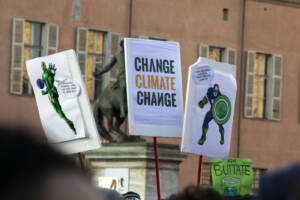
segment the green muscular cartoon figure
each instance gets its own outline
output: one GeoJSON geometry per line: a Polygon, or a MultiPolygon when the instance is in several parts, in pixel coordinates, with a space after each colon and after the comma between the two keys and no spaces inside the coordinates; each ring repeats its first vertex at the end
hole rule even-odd
{"type": "Polygon", "coordinates": [[[68,119],[62,110],[61,106],[58,99],[59,97],[58,91],[57,90],[54,84],[54,78],[56,69],[54,64],[49,64],[49,66],[47,69],[45,62],[42,62],[41,64],[43,72],[42,79],[38,79],[37,82],[39,88],[42,89],[44,88],[44,84],[46,86],[45,90],[42,90],[42,95],[44,95],[48,94],[48,99],[49,97],[50,102],[55,110],[63,120],[67,123],[70,128],[75,133],[73,134],[77,134],[76,130],[72,121],[68,119]]]}

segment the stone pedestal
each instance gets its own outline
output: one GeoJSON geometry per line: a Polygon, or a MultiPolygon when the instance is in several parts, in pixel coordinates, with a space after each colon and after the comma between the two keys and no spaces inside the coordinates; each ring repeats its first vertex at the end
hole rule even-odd
{"type": "MultiPolygon", "coordinates": [[[[140,195],[143,200],[157,200],[156,187],[155,165],[153,143],[143,142],[139,142],[137,143],[124,143],[104,144],[102,148],[93,151],[85,152],[85,158],[86,166],[89,173],[94,184],[98,186],[98,177],[103,176],[104,172],[107,168],[128,168],[129,173],[128,190],[136,192],[140,195]]],[[[164,199],[177,192],[178,188],[178,177],[179,165],[186,157],[185,155],[181,154],[177,145],[165,144],[158,144],[159,164],[161,194],[161,198],[164,199]]]]}

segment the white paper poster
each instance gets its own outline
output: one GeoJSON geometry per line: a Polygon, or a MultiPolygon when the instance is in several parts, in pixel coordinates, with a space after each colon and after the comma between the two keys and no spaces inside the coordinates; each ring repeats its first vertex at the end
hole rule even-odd
{"type": "Polygon", "coordinates": [[[179,44],[176,42],[172,42],[149,40],[126,38],[125,43],[126,81],[127,83],[127,92],[129,127],[130,135],[159,136],[162,137],[181,137],[182,120],[183,116],[182,97],[182,88],[181,69],[179,44]]]}
{"type": "Polygon", "coordinates": [[[84,84],[82,80],[80,71],[74,50],[70,50],[44,57],[41,57],[26,61],[27,72],[34,92],[39,112],[42,125],[49,143],[53,143],[57,146],[63,146],[63,152],[70,153],[78,152],[95,148],[100,146],[100,142],[89,102],[84,84]],[[76,145],[78,145],[82,142],[86,144],[77,148],[76,145]]]}
{"type": "Polygon", "coordinates": [[[196,63],[189,68],[188,82],[186,100],[186,111],[184,117],[182,145],[182,151],[206,156],[210,157],[226,159],[228,156],[230,149],[230,143],[235,102],[237,86],[235,77],[236,67],[229,64],[216,62],[205,58],[199,58],[196,63]]]}
{"type": "Polygon", "coordinates": [[[101,187],[111,189],[113,189],[117,191],[121,194],[124,194],[128,192],[129,180],[129,169],[127,168],[105,168],[103,176],[98,176],[98,186],[101,187]]]}

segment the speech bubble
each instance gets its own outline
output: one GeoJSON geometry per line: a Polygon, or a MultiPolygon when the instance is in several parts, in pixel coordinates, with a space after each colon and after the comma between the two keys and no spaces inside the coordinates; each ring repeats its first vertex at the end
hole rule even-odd
{"type": "Polygon", "coordinates": [[[207,66],[200,66],[196,68],[195,68],[192,73],[192,78],[197,85],[206,85],[211,83],[214,78],[214,72],[211,67],[207,66]]]}
{"type": "Polygon", "coordinates": [[[62,81],[57,81],[58,83],[57,87],[58,89],[58,93],[62,96],[66,98],[74,98],[78,96],[79,96],[81,89],[79,84],[73,80],[71,79],[66,79],[62,81]]]}

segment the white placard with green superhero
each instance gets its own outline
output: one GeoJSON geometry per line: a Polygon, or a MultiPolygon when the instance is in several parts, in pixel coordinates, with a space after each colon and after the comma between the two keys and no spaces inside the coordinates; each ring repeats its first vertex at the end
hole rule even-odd
{"type": "Polygon", "coordinates": [[[85,151],[100,147],[100,141],[98,133],[85,87],[74,50],[69,50],[47,56],[41,57],[26,61],[27,72],[34,92],[40,116],[41,121],[44,131],[49,143],[61,150],[64,153],[73,153],[85,151]]]}
{"type": "Polygon", "coordinates": [[[186,98],[186,105],[184,118],[182,142],[182,151],[211,157],[224,159],[228,157],[229,152],[235,101],[237,88],[235,76],[236,72],[236,66],[225,63],[216,62],[205,58],[199,58],[196,63],[190,66],[189,70],[187,91],[186,98]]]}

